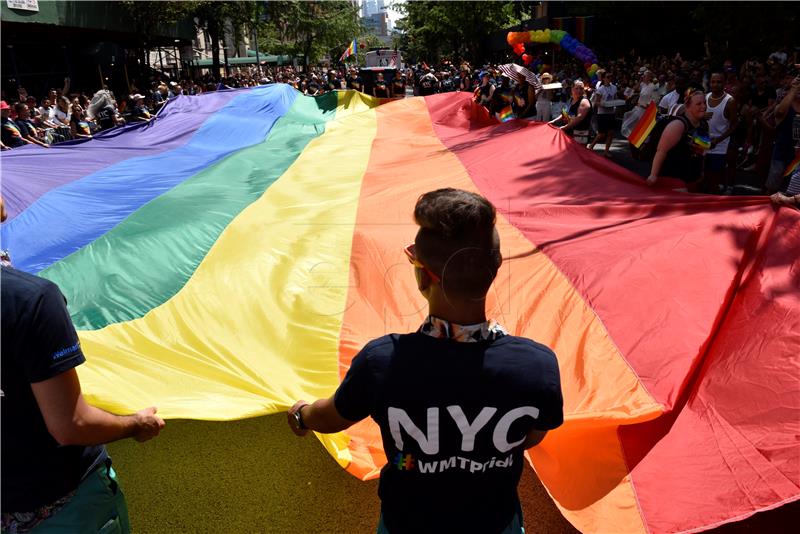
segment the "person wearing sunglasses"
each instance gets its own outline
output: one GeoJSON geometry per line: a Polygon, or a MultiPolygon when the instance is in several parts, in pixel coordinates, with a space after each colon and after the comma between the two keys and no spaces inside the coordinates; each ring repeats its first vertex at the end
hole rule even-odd
{"type": "Polygon", "coordinates": [[[538,444],[550,430],[563,423],[563,405],[558,364],[552,350],[529,339],[510,335],[497,322],[486,317],[486,296],[502,262],[495,209],[487,199],[470,192],[448,188],[422,194],[414,209],[414,221],[420,226],[414,242],[404,248],[419,289],[428,302],[429,314],[416,332],[386,335],[368,343],[354,358],[349,371],[333,396],[310,404],[300,399],[288,412],[289,427],[301,437],[311,430],[323,433],[340,432],[370,415],[379,426],[387,460],[380,477],[381,512],[377,533],[464,532],[516,534],[523,532],[522,514],[517,492],[526,449],[538,444]]]}

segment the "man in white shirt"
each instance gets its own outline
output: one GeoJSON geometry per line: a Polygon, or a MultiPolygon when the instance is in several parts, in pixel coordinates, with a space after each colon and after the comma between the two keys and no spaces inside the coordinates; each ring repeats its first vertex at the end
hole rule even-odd
{"type": "Polygon", "coordinates": [[[681,74],[675,76],[674,83],[674,89],[666,94],[660,101],[658,105],[658,110],[660,114],[674,116],[680,109],[683,103],[683,97],[687,88],[687,79],[681,74]]]}
{"type": "Polygon", "coordinates": [[[628,137],[650,103],[657,100],[656,86],[653,82],[653,75],[651,71],[645,70],[642,75],[642,82],[640,83],[637,104],[633,109],[625,114],[623,118],[622,131],[623,136],[628,137]]]}
{"type": "Polygon", "coordinates": [[[713,72],[710,79],[711,92],[706,95],[706,105],[707,109],[706,118],[708,120],[711,145],[710,149],[706,152],[704,165],[705,187],[707,193],[718,194],[720,184],[724,185],[725,194],[731,194],[733,189],[733,178],[728,171],[728,159],[727,155],[730,137],[738,124],[737,104],[731,95],[724,91],[724,78],[723,73],[713,72]]]}
{"type": "Polygon", "coordinates": [[[604,155],[611,158],[610,149],[614,136],[615,118],[615,108],[602,105],[609,101],[616,99],[617,92],[617,88],[612,82],[612,74],[603,72],[593,98],[597,111],[597,125],[598,133],[589,147],[592,151],[596,143],[601,140],[605,140],[605,146],[604,155]]]}

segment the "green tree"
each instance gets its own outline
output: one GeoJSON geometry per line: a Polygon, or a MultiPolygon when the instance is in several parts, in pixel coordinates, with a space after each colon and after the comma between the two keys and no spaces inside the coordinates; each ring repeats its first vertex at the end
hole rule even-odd
{"type": "Polygon", "coordinates": [[[274,53],[288,54],[303,57],[304,64],[307,68],[309,63],[318,61],[326,54],[335,55],[337,49],[339,54],[353,38],[362,34],[362,29],[358,17],[358,7],[345,0],[321,1],[284,0],[267,2],[266,7],[267,20],[260,28],[260,44],[264,49],[274,53]]]}
{"type": "Polygon", "coordinates": [[[194,19],[197,27],[207,32],[212,44],[212,73],[216,81],[219,81],[220,61],[220,42],[224,36],[226,21],[229,21],[234,32],[234,37],[238,43],[241,38],[241,31],[243,27],[250,27],[256,23],[256,14],[257,4],[253,1],[225,1],[203,0],[192,2],[185,2],[188,12],[194,19]]]}
{"type": "Polygon", "coordinates": [[[491,34],[508,26],[526,14],[528,6],[515,6],[516,2],[479,1],[447,2],[421,0],[400,4],[395,7],[404,15],[396,24],[402,35],[400,40],[402,47],[410,57],[435,62],[444,57],[460,57],[474,62],[482,56],[482,44],[491,34]]]}
{"type": "Polygon", "coordinates": [[[137,57],[139,61],[139,65],[144,66],[148,64],[149,56],[147,52],[150,44],[160,28],[172,25],[185,18],[188,12],[189,2],[134,1],[123,1],[122,3],[136,32],[142,38],[141,47],[137,49],[137,57]]]}

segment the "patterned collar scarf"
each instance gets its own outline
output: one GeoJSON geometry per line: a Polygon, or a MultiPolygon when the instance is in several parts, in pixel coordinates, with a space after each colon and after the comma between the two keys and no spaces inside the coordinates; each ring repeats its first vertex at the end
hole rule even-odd
{"type": "Polygon", "coordinates": [[[459,342],[470,342],[493,341],[502,337],[508,335],[504,328],[494,320],[491,320],[476,324],[468,325],[459,325],[434,316],[429,315],[419,328],[418,332],[440,339],[449,339],[459,342]]]}

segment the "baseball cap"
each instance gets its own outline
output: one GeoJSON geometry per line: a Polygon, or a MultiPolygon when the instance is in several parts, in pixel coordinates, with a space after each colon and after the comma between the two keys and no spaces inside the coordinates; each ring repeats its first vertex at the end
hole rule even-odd
{"type": "Polygon", "coordinates": [[[1,110],[10,109],[10,107],[6,101],[0,101],[0,108],[1,110]]]}

